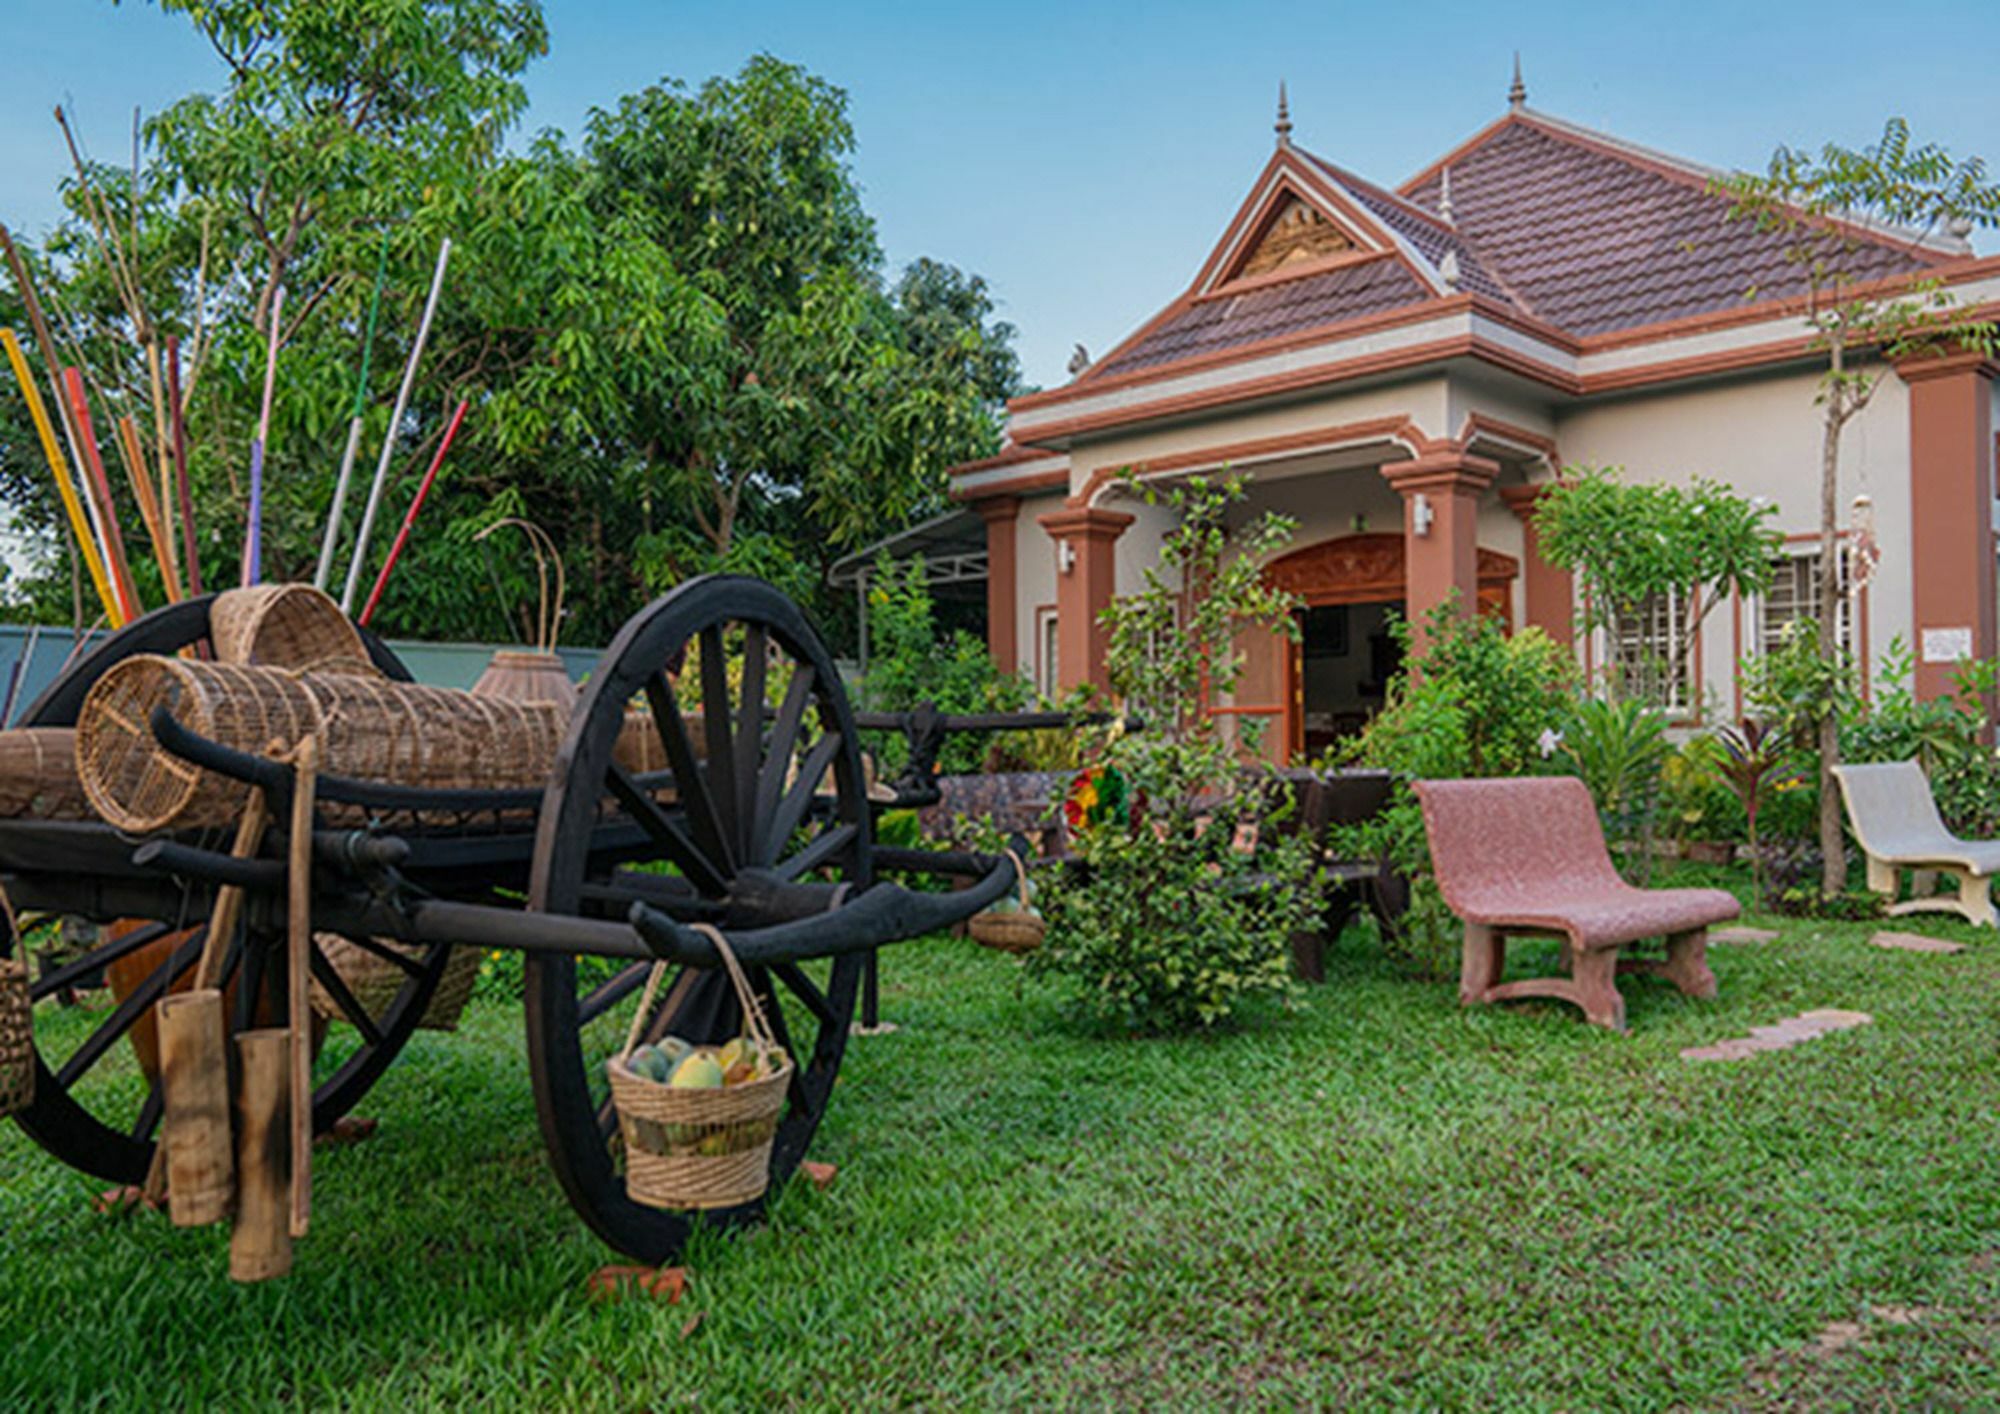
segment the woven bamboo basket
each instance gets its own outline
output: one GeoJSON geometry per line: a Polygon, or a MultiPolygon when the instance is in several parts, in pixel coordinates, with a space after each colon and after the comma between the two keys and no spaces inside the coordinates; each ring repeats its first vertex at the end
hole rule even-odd
{"type": "Polygon", "coordinates": [[[1040,947],[1046,931],[1045,921],[1032,910],[1027,869],[1019,856],[1009,849],[1008,856],[1013,860],[1019,883],[1020,911],[1005,913],[987,910],[974,915],[967,922],[968,933],[977,942],[986,947],[1013,954],[1022,954],[1034,951],[1040,947]]]}
{"type": "Polygon", "coordinates": [[[32,1015],[28,967],[24,958],[0,958],[0,1117],[11,1115],[27,1107],[34,1100],[35,1056],[32,1044],[32,1015]]]}
{"type": "Polygon", "coordinates": [[[540,701],[555,704],[567,713],[572,712],[578,699],[578,688],[569,678],[560,655],[503,649],[496,651],[470,690],[474,695],[513,701],[540,701]]]}
{"type": "Polygon", "coordinates": [[[331,659],[357,660],[375,672],[358,631],[330,596],[310,585],[272,583],[225,591],[217,596],[210,609],[210,638],[218,660],[227,664],[311,668],[331,659]]]}
{"type": "Polygon", "coordinates": [[[421,789],[502,789],[540,786],[546,780],[566,725],[564,714],[551,704],[505,702],[464,693],[341,672],[302,672],[139,655],[115,665],[93,686],[80,714],[77,741],[78,772],[91,805],[106,822],[131,833],[222,824],[237,817],[248,789],[240,782],[195,768],[163,749],[152,735],[153,710],[165,706],[187,728],[235,750],[254,754],[288,750],[310,732],[318,736],[327,773],[421,789]]]}
{"type": "Polygon", "coordinates": [[[0,731],[0,817],[51,820],[91,819],[90,805],[77,775],[74,728],[26,728],[0,731]]]}
{"type": "MultiPolygon", "coordinates": [[[[767,1077],[717,1089],[678,1089],[635,1074],[626,1063],[640,1038],[666,965],[654,966],[623,1050],[606,1062],[608,1076],[624,1142],[627,1194],[634,1202],[662,1209],[703,1210],[733,1207],[759,1199],[767,1189],[773,1141],[793,1071],[791,1059],[767,1077]]],[[[762,1055],[776,1049],[767,1019],[739,964],[719,931],[696,924],[715,943],[739,998],[747,1034],[762,1055]]]]}
{"type": "MultiPolygon", "coordinates": [[[[358,1004],[373,1018],[380,1018],[408,978],[408,973],[338,934],[320,933],[315,935],[317,946],[358,1004]]],[[[474,946],[453,947],[434,992],[418,1024],[419,1029],[454,1032],[477,983],[481,951],[474,946]]],[[[345,1022],[349,1019],[316,979],[311,985],[310,998],[314,1012],[330,1021],[345,1022]]],[[[379,936],[372,940],[376,946],[415,960],[422,956],[423,948],[379,936]]]]}

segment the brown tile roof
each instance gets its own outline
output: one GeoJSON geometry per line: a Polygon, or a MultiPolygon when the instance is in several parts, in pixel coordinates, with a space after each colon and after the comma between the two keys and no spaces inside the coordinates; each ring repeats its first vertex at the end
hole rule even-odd
{"type": "Polygon", "coordinates": [[[1398,259],[1378,258],[1193,302],[1172,311],[1133,343],[1092,368],[1092,375],[1129,372],[1420,302],[1431,294],[1398,259]]]}
{"type": "MultiPolygon", "coordinates": [[[[1781,235],[1724,219],[1727,200],[1707,193],[1705,170],[1524,110],[1495,124],[1450,154],[1453,222],[1439,216],[1441,161],[1397,191],[1386,190],[1296,147],[1280,162],[1294,158],[1404,245],[1394,256],[1248,286],[1241,293],[1183,298],[1084,375],[1088,382],[1422,303],[1440,295],[1439,273],[1449,254],[1458,266],[1457,290],[1501,302],[1580,338],[1741,306],[1753,289],[1764,300],[1800,294],[1804,280],[1783,255],[1781,235]]],[[[1857,255],[1857,274],[1878,277],[1914,271],[1950,257],[1949,252],[1885,234],[1869,238],[1857,255]]]]}
{"type": "MultiPolygon", "coordinates": [[[[1802,293],[1803,276],[1784,259],[1782,235],[1724,219],[1727,200],[1707,193],[1703,174],[1534,115],[1515,115],[1449,158],[1455,228],[1530,313],[1581,337],[1741,306],[1752,289],[1761,299],[1802,293]]],[[[1857,252],[1859,274],[1888,276],[1924,268],[1942,256],[1884,236],[1857,252]]],[[[1440,174],[1435,166],[1405,188],[1404,195],[1433,213],[1438,209],[1440,174]]]]}

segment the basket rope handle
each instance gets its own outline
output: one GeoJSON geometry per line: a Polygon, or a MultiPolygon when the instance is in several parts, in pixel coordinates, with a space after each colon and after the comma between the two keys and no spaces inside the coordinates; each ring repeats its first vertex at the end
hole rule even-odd
{"type": "MultiPolygon", "coordinates": [[[[742,1010],[745,1030],[762,1057],[779,1049],[767,1017],[741,965],[721,931],[710,924],[698,922],[688,925],[690,929],[706,936],[715,947],[729,976],[742,1010]]],[[[635,1049],[649,1019],[659,983],[665,972],[668,960],[662,959],[653,964],[638,1010],[635,1014],[620,1056],[621,1062],[627,1060],[635,1049]]]]}
{"type": "Polygon", "coordinates": [[[1019,854],[1009,846],[1004,852],[1013,865],[1016,872],[1019,889],[1020,904],[1023,913],[1028,912],[1032,906],[1030,901],[1028,871],[1025,863],[1019,854]]]}

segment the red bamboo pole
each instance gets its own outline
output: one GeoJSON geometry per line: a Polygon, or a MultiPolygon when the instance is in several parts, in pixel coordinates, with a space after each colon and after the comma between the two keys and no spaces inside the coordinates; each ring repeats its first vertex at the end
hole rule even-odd
{"type": "Polygon", "coordinates": [[[364,626],[370,622],[392,571],[409,538],[413,525],[455,437],[469,404],[462,399],[456,409],[430,465],[420,485],[358,620],[364,626]]]}
{"type": "Polygon", "coordinates": [[[89,474],[86,481],[98,506],[100,527],[122,610],[128,622],[143,613],[127,559],[116,508],[95,435],[80,371],[74,365],[63,368],[64,385],[77,431],[80,447],[89,474]]]}

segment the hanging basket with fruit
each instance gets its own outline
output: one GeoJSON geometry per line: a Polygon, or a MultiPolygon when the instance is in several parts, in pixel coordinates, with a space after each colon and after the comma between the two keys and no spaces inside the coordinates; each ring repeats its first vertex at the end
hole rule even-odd
{"type": "Polygon", "coordinates": [[[1031,884],[1025,863],[1017,853],[1009,849],[1007,853],[1014,866],[1018,883],[1018,897],[1003,897],[994,906],[972,916],[966,925],[970,936],[981,945],[1003,952],[1021,954],[1034,951],[1041,945],[1045,931],[1045,922],[1033,905],[1031,884]]]}
{"type": "Polygon", "coordinates": [[[639,1044],[667,964],[654,964],[623,1050],[607,1061],[607,1072],[623,1138],[626,1190],[632,1201],[656,1208],[690,1210],[734,1207],[760,1198],[768,1185],[773,1140],[793,1072],[792,1060],[775,1040],[761,1004],[724,937],[712,927],[695,924],[713,943],[728,973],[743,1013],[744,1034],[720,1046],[696,1046],[672,1034],[646,1045],[639,1044]]]}

